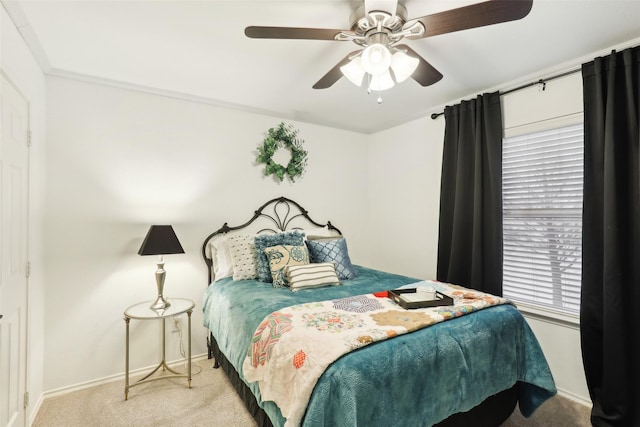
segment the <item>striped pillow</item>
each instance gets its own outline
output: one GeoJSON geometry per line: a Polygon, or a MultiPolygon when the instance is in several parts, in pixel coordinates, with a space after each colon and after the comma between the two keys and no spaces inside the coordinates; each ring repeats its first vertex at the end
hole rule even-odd
{"type": "Polygon", "coordinates": [[[293,292],[302,289],[341,284],[336,273],[334,262],[325,262],[323,263],[318,263],[294,266],[289,266],[285,268],[285,272],[289,286],[293,292]]]}

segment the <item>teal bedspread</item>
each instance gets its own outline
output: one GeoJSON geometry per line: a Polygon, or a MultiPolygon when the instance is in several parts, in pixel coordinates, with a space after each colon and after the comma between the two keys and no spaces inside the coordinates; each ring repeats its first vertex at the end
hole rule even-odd
{"type": "MultiPolygon", "coordinates": [[[[317,383],[310,400],[302,426],[430,426],[455,413],[469,410],[487,398],[520,382],[519,407],[524,416],[530,416],[540,404],[556,393],[552,376],[539,344],[522,315],[513,305],[500,305],[367,346],[343,356],[331,365],[317,383]]],[[[242,367],[253,332],[266,315],[281,308],[310,301],[322,301],[401,287],[419,280],[356,266],[357,279],[344,281],[344,285],[291,292],[288,288],[277,288],[255,281],[234,281],[229,278],[218,281],[207,288],[203,302],[204,324],[213,334],[220,348],[244,380],[242,367]]],[[[285,421],[275,403],[262,401],[257,383],[248,383],[249,387],[275,426],[283,426],[285,421]]]]}

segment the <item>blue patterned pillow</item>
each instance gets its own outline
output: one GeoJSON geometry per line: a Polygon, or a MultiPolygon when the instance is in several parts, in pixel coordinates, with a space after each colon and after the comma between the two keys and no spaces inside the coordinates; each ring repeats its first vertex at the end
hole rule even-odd
{"type": "Polygon", "coordinates": [[[254,240],[257,259],[257,266],[258,280],[267,283],[272,283],[272,275],[268,259],[264,251],[265,248],[281,245],[289,245],[296,246],[303,245],[304,237],[304,233],[297,231],[291,231],[282,233],[257,235],[254,240]]]}
{"type": "Polygon", "coordinates": [[[311,263],[335,262],[337,275],[341,279],[352,279],[356,277],[356,274],[350,259],[347,248],[346,239],[342,238],[334,240],[307,240],[306,242],[310,257],[311,263]]]}

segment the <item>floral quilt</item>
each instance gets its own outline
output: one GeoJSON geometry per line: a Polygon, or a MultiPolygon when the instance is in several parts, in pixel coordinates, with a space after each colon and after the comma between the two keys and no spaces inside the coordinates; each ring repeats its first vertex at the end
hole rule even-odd
{"type": "MultiPolygon", "coordinates": [[[[294,305],[274,312],[265,317],[255,331],[243,365],[243,372],[248,382],[258,382],[263,400],[271,400],[277,404],[286,420],[285,427],[300,425],[315,384],[328,366],[344,354],[378,341],[384,340],[495,305],[509,303],[506,299],[458,286],[437,282],[437,288],[454,299],[454,305],[407,310],[385,297],[367,294],[332,300],[294,305]]],[[[436,285],[427,281],[418,284],[424,286],[436,285]]]]}

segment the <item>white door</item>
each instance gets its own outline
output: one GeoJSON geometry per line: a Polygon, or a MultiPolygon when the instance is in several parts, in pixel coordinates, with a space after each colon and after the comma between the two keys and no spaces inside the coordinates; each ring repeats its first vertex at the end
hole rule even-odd
{"type": "Polygon", "coordinates": [[[28,168],[29,108],[28,103],[4,75],[0,73],[0,243],[0,313],[1,317],[0,322],[0,426],[10,426],[14,427],[26,425],[25,409],[27,326],[27,294],[28,282],[27,273],[28,181],[28,168]]]}

